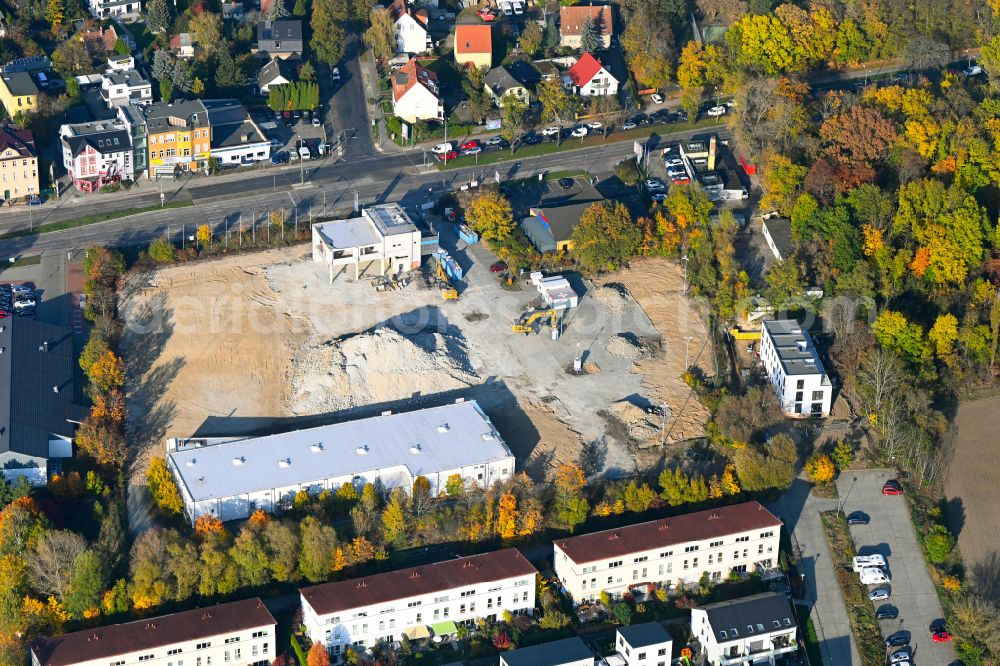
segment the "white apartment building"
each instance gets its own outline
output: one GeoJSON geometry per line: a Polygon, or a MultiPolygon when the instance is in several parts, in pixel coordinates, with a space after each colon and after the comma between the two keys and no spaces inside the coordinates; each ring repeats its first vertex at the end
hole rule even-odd
{"type": "Polygon", "coordinates": [[[349,645],[361,649],[383,642],[396,642],[404,635],[412,639],[426,638],[433,635],[450,635],[456,633],[456,623],[472,623],[481,618],[497,620],[506,611],[516,614],[532,614],[535,606],[535,579],[537,571],[516,548],[498,551],[375,575],[370,577],[329,583],[301,589],[302,621],[311,639],[327,646],[332,656],[338,659],[349,645]]]}
{"type": "Polygon", "coordinates": [[[387,412],[380,416],[266,436],[167,439],[167,462],[180,491],[187,515],[192,523],[203,515],[213,515],[224,521],[246,518],[254,511],[278,512],[291,507],[295,494],[303,490],[314,496],[326,490],[335,491],[348,482],[359,488],[370,482],[387,490],[398,487],[410,489],[417,476],[428,478],[432,495],[444,490],[448,477],[454,474],[485,487],[514,476],[515,458],[487,416],[475,401],[460,401],[447,405],[398,414],[387,412]]]}
{"type": "Polygon", "coordinates": [[[613,597],[650,584],[696,583],[705,572],[712,581],[721,581],[733,571],[741,573],[771,569],[777,564],[781,521],[758,502],[752,501],[554,541],[554,569],[562,584],[576,602],[595,601],[603,590],[613,597]]]}
{"type": "Polygon", "coordinates": [[[88,9],[93,16],[100,19],[109,18],[135,19],[139,19],[142,9],[142,5],[141,0],[88,0],[88,9]]]}
{"type": "Polygon", "coordinates": [[[594,666],[595,659],[592,651],[579,636],[517,649],[506,652],[500,654],[500,666],[594,666]]]}
{"type": "Polygon", "coordinates": [[[751,664],[765,664],[774,665],[777,657],[794,652],[798,649],[796,616],[787,597],[781,593],[769,592],[742,598],[730,600],[692,609],[691,630],[699,642],[707,666],[743,666],[751,664]]]}
{"type": "Polygon", "coordinates": [[[615,653],[603,659],[600,666],[670,666],[672,651],[672,638],[662,625],[656,622],[645,623],[621,627],[616,630],[615,653]]]}
{"type": "Polygon", "coordinates": [[[153,100],[151,83],[147,80],[135,69],[123,70],[109,69],[103,76],[102,80],[101,95],[107,107],[111,109],[128,104],[135,104],[144,105],[151,104],[153,100]]]}
{"type": "Polygon", "coordinates": [[[368,266],[376,262],[379,268],[379,274],[398,273],[418,269],[421,261],[421,232],[400,205],[394,203],[377,205],[363,209],[360,217],[319,223],[312,225],[312,245],[313,261],[327,264],[329,268],[329,282],[333,282],[337,274],[349,266],[354,266],[354,278],[358,280],[361,264],[368,266]]]}
{"type": "Polygon", "coordinates": [[[94,192],[109,184],[124,181],[131,181],[135,179],[133,147],[129,128],[120,120],[103,120],[89,123],[61,125],[59,133],[64,167],[72,179],[75,187],[81,192],[94,192]]]}
{"type": "Polygon", "coordinates": [[[99,627],[37,640],[31,646],[31,666],[130,666],[141,663],[148,666],[268,666],[282,650],[276,645],[276,621],[259,598],[255,598],[121,624],[99,627]]]}
{"type": "Polygon", "coordinates": [[[792,417],[828,417],[831,407],[833,386],[809,334],[794,320],[770,320],[763,323],[760,351],[760,359],[770,382],[785,414],[792,417]]]}

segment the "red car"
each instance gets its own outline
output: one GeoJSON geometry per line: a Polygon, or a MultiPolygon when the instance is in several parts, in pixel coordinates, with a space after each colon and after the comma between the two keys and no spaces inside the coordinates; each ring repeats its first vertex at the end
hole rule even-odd
{"type": "Polygon", "coordinates": [[[885,482],[881,491],[883,495],[902,495],[903,491],[902,487],[898,481],[894,479],[892,479],[885,482]]]}
{"type": "Polygon", "coordinates": [[[438,155],[439,159],[447,160],[454,159],[458,157],[458,152],[453,150],[438,155]]]}
{"type": "Polygon", "coordinates": [[[475,148],[480,146],[480,143],[478,139],[474,139],[469,141],[462,144],[460,148],[464,150],[475,148]]]}
{"type": "Polygon", "coordinates": [[[491,273],[499,273],[507,270],[508,266],[504,261],[499,261],[492,264],[489,268],[491,273]]]}
{"type": "Polygon", "coordinates": [[[941,629],[931,634],[931,641],[938,643],[943,643],[950,642],[954,637],[945,629],[941,629]]]}

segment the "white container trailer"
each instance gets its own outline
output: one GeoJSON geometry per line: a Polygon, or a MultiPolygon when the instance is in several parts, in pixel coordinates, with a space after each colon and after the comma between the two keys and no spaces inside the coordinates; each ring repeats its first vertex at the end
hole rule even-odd
{"type": "Polygon", "coordinates": [[[578,306],[578,296],[566,278],[558,276],[543,277],[542,272],[533,272],[530,276],[532,282],[537,288],[548,306],[557,310],[568,309],[578,306]]]}

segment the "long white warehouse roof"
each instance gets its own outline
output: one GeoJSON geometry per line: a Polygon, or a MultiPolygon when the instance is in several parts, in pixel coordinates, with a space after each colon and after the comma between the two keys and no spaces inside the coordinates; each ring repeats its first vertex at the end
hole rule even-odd
{"type": "Polygon", "coordinates": [[[233,440],[221,443],[167,453],[193,501],[231,497],[269,489],[288,487],[401,466],[405,466],[413,477],[512,458],[511,452],[475,400],[410,412],[387,415],[273,435],[233,440]]]}

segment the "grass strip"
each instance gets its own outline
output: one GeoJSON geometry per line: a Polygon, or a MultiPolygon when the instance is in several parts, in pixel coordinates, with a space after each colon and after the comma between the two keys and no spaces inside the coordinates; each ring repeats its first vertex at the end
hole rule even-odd
{"type": "Polygon", "coordinates": [[[120,218],[138,214],[152,212],[163,209],[181,208],[193,205],[193,200],[184,200],[169,202],[162,206],[157,205],[91,214],[76,218],[43,224],[32,229],[20,229],[0,234],[0,240],[5,240],[71,229],[120,218]]]}
{"type": "Polygon", "coordinates": [[[41,261],[41,255],[33,255],[29,256],[17,258],[15,261],[10,261],[0,265],[0,272],[10,269],[25,266],[39,265],[41,261]]]}
{"type": "Polygon", "coordinates": [[[886,652],[881,630],[875,617],[875,610],[868,596],[867,587],[861,583],[859,576],[852,571],[852,560],[856,553],[844,515],[834,511],[821,512],[822,525],[827,539],[835,570],[860,655],[864,666],[880,666],[884,663],[886,652]]]}
{"type": "Polygon", "coordinates": [[[799,626],[802,630],[801,637],[805,643],[806,651],[810,666],[822,666],[823,662],[819,644],[818,635],[811,617],[810,610],[807,606],[795,604],[795,607],[799,626]]]}

